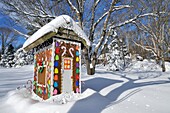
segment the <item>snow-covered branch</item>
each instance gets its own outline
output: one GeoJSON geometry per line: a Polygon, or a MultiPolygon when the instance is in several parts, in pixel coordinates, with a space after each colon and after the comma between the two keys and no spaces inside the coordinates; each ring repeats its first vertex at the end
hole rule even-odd
{"type": "Polygon", "coordinates": [[[100,2],[102,0],[98,0],[96,1],[94,6],[96,7],[100,2]]]}
{"type": "MultiPolygon", "coordinates": [[[[112,12],[124,9],[125,8],[129,8],[133,6],[127,5],[121,5],[119,6],[114,6],[113,10],[112,11],[112,12]]],[[[109,11],[106,12],[95,22],[93,27],[95,28],[101,21],[102,19],[103,21],[103,17],[104,18],[107,16],[108,12],[109,11]]]]}
{"type": "Polygon", "coordinates": [[[120,9],[129,8],[133,6],[127,5],[120,5],[118,6],[114,6],[114,7],[113,11],[120,10],[120,9]]]}
{"type": "Polygon", "coordinates": [[[140,14],[130,19],[120,23],[116,25],[111,25],[113,24],[109,25],[112,27],[110,28],[116,29],[114,28],[120,27],[133,22],[137,20],[139,18],[141,18],[147,16],[152,16],[157,17],[158,15],[154,13],[148,13],[144,14],[141,14],[140,16],[140,14]]]}
{"type": "Polygon", "coordinates": [[[38,29],[39,29],[43,26],[38,25],[38,23],[37,23],[31,22],[33,23],[28,23],[28,25],[33,26],[38,29]]]}
{"type": "Polygon", "coordinates": [[[104,49],[105,51],[106,46],[110,40],[109,41],[109,37],[108,35],[104,42],[101,48],[101,52],[99,53],[103,53],[104,49]]]}
{"type": "Polygon", "coordinates": [[[19,34],[20,35],[25,37],[25,39],[29,38],[30,36],[19,31],[15,29],[13,29],[15,33],[19,34]]]}
{"type": "MultiPolygon", "coordinates": [[[[153,44],[154,48],[155,52],[156,51],[157,45],[156,43],[158,43],[157,40],[158,39],[154,32],[146,26],[140,22],[137,23],[140,23],[140,27],[135,21],[133,22],[137,27],[137,28],[143,31],[148,33],[152,36],[151,40],[153,44]]],[[[146,40],[146,42],[147,42],[147,41],[146,40]]]]}
{"type": "Polygon", "coordinates": [[[115,4],[117,3],[117,0],[112,0],[112,2],[108,11],[107,17],[106,18],[104,22],[103,29],[101,36],[101,38],[97,45],[96,44],[95,52],[97,53],[100,47],[105,39],[106,33],[107,28],[110,17],[115,4]]]}
{"type": "Polygon", "coordinates": [[[139,47],[140,47],[145,50],[148,51],[149,51],[155,55],[153,56],[158,56],[154,50],[155,49],[150,46],[144,46],[138,43],[136,43],[133,39],[134,44],[138,46],[139,47]]]}
{"type": "Polygon", "coordinates": [[[45,18],[53,18],[54,20],[55,16],[48,15],[44,15],[40,14],[39,15],[28,12],[27,12],[22,9],[21,9],[14,4],[13,3],[9,3],[9,5],[15,9],[17,11],[25,15],[31,16],[32,17],[45,18]]]}
{"type": "Polygon", "coordinates": [[[101,21],[102,19],[103,21],[104,17],[109,13],[107,12],[106,12],[95,22],[93,27],[95,28],[101,21]]]}
{"type": "Polygon", "coordinates": [[[156,41],[158,39],[154,32],[146,26],[140,22],[137,22],[141,24],[139,26],[136,22],[136,21],[131,22],[134,24],[135,24],[138,29],[148,33],[152,36],[153,36],[156,41]]]}
{"type": "Polygon", "coordinates": [[[71,8],[76,14],[79,22],[79,26],[83,29],[83,16],[82,16],[84,8],[83,9],[84,5],[83,7],[84,3],[83,2],[85,1],[81,1],[81,4],[79,0],[77,0],[78,4],[77,2],[78,6],[78,9],[74,6],[70,0],[67,0],[67,2],[71,8]]]}
{"type": "Polygon", "coordinates": [[[38,14],[40,15],[35,15],[35,14],[22,11],[23,14],[33,17],[44,18],[50,18],[54,19],[55,17],[56,16],[46,15],[42,15],[38,14]]]}
{"type": "Polygon", "coordinates": [[[67,2],[73,11],[75,11],[76,14],[79,14],[80,13],[76,7],[74,6],[70,0],[67,0],[67,2]]]}
{"type": "MultiPolygon", "coordinates": [[[[48,13],[44,10],[45,8],[44,9],[43,5],[40,0],[37,0],[38,4],[39,4],[39,8],[35,8],[39,11],[43,13],[41,14],[46,14],[48,13]]],[[[36,6],[36,5],[35,4],[35,6],[36,6]]]]}
{"type": "Polygon", "coordinates": [[[98,0],[93,4],[92,11],[91,24],[90,29],[90,33],[89,38],[92,42],[93,41],[94,33],[95,26],[94,25],[95,13],[96,11],[95,10],[100,1],[101,0],[98,0]]]}
{"type": "MultiPolygon", "coordinates": [[[[106,12],[100,17],[99,18],[93,25],[93,20],[92,22],[90,32],[90,39],[93,40],[93,36],[92,35],[94,34],[94,30],[99,23],[108,15],[109,11],[106,12]]],[[[111,12],[112,12],[124,9],[125,8],[129,8],[132,6],[128,5],[120,5],[118,6],[114,6],[111,12]]],[[[95,3],[95,8],[97,5],[97,4],[101,1],[99,0],[95,3]]],[[[92,16],[93,17],[93,13],[92,16]]],[[[94,18],[92,18],[92,19],[93,19],[94,18]]]]}

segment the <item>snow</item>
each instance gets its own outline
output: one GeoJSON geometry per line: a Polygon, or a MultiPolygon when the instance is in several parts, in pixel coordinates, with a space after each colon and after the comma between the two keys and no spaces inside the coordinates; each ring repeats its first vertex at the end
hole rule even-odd
{"type": "Polygon", "coordinates": [[[41,28],[30,37],[27,39],[23,46],[23,48],[25,48],[40,38],[46,34],[50,32],[55,32],[57,33],[59,28],[61,27],[64,28],[73,30],[78,36],[85,40],[87,45],[90,46],[90,42],[88,38],[81,28],[80,28],[72,18],[66,15],[62,15],[57,17],[56,18],[41,28]]]}
{"type": "Polygon", "coordinates": [[[28,79],[32,79],[33,73],[33,65],[25,66],[19,69],[10,69],[0,68],[0,77],[1,75],[0,84],[0,113],[88,113],[149,113],[169,113],[170,111],[169,105],[170,97],[170,63],[166,62],[166,66],[167,72],[161,72],[160,66],[156,65],[155,61],[143,60],[145,61],[133,61],[131,65],[124,71],[120,72],[106,71],[106,67],[99,65],[96,68],[96,74],[92,76],[85,75],[85,68],[82,69],[83,73],[82,78],[83,83],[82,88],[82,94],[75,94],[73,93],[69,94],[65,94],[53,97],[46,101],[44,101],[36,96],[35,94],[31,94],[26,88],[22,88],[18,90],[14,90],[19,86],[22,86],[28,79]]]}

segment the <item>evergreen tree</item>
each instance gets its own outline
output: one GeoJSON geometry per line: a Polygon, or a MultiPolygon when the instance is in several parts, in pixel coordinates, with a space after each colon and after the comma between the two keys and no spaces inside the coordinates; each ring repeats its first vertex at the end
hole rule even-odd
{"type": "Polygon", "coordinates": [[[28,52],[29,53],[24,52],[22,48],[18,49],[15,53],[14,48],[12,45],[9,45],[9,47],[5,49],[4,54],[3,53],[1,58],[0,65],[0,66],[9,68],[12,67],[20,67],[24,65],[28,65],[33,63],[33,56],[32,51],[28,52]]]}
{"type": "Polygon", "coordinates": [[[107,57],[109,64],[108,70],[116,70],[116,71],[120,70],[124,70],[124,69],[128,64],[129,59],[130,59],[128,55],[128,52],[127,47],[125,43],[123,43],[122,39],[121,39],[117,36],[113,36],[113,40],[111,42],[108,46],[109,52],[109,54],[107,54],[107,57]]]}
{"type": "Polygon", "coordinates": [[[11,43],[5,50],[3,55],[2,56],[0,63],[1,66],[6,67],[8,68],[13,66],[14,62],[13,61],[14,57],[14,53],[15,51],[13,46],[12,45],[11,43]]]}

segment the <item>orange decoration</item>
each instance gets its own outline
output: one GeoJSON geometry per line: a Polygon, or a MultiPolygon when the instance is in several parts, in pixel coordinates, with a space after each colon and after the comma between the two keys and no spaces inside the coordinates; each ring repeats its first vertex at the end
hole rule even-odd
{"type": "Polygon", "coordinates": [[[79,46],[76,46],[76,50],[79,50],[79,46]]]}
{"type": "Polygon", "coordinates": [[[54,81],[55,79],[57,82],[58,78],[58,75],[55,75],[54,77],[54,81]]]}

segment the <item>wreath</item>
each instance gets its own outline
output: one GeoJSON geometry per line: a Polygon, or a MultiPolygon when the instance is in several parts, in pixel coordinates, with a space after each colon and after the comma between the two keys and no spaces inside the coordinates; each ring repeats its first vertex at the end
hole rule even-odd
{"type": "Polygon", "coordinates": [[[43,72],[44,68],[44,66],[45,62],[41,62],[40,61],[39,66],[42,66],[40,67],[39,68],[38,72],[41,73],[43,72]]]}

